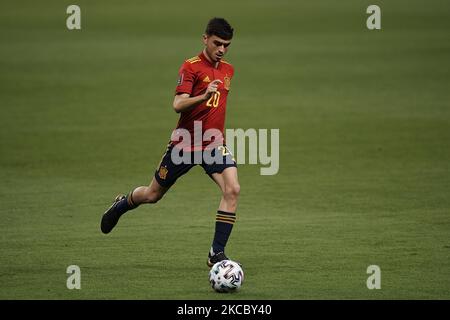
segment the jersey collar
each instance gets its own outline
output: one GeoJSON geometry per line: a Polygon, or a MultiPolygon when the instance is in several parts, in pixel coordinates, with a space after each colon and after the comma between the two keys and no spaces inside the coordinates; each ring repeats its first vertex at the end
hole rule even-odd
{"type": "Polygon", "coordinates": [[[217,64],[217,68],[214,63],[210,62],[204,53],[203,49],[202,52],[198,55],[202,61],[203,61],[209,66],[213,68],[218,69],[221,61],[220,60],[217,64]]]}

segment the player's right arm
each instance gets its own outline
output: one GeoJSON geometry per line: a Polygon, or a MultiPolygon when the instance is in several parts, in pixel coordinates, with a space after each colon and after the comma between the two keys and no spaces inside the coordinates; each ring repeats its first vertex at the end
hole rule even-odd
{"type": "Polygon", "coordinates": [[[223,81],[216,79],[209,84],[204,94],[192,97],[187,93],[182,93],[175,95],[173,103],[173,107],[176,113],[184,112],[189,110],[201,103],[211,98],[211,97],[218,89],[218,85],[223,81]]]}

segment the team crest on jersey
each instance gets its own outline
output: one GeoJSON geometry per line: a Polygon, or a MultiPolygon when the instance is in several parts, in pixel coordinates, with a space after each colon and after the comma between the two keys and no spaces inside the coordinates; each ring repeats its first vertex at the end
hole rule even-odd
{"type": "Polygon", "coordinates": [[[184,73],[181,73],[179,76],[178,80],[177,81],[177,86],[179,86],[183,83],[184,73]]]}
{"type": "Polygon", "coordinates": [[[224,78],[224,88],[227,90],[231,89],[230,88],[231,83],[231,79],[227,74],[224,78]]]}
{"type": "Polygon", "coordinates": [[[165,167],[161,166],[159,170],[159,174],[158,172],[159,177],[163,180],[165,180],[168,172],[168,169],[165,167]]]}

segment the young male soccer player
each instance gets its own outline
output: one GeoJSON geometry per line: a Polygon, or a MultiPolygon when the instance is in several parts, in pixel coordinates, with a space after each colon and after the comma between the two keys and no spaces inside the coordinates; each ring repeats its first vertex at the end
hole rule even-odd
{"type": "Polygon", "coordinates": [[[236,163],[226,147],[223,137],[227,97],[234,72],[232,65],[223,60],[233,37],[233,29],[224,18],[214,18],[209,21],[203,36],[204,49],[199,55],[185,61],[181,66],[173,104],[174,111],[181,114],[177,126],[172,135],[171,140],[150,185],[137,187],[125,196],[121,195],[117,196],[113,204],[104,214],[101,221],[101,231],[106,234],[110,232],[124,213],[144,203],[157,203],[181,175],[187,173],[195,164],[200,164],[208,175],[214,180],[221,190],[222,196],[216,216],[215,232],[211,248],[208,255],[207,265],[211,267],[217,262],[228,259],[225,254],[225,248],[235,222],[237,205],[240,188],[238,180],[236,163]],[[201,135],[209,130],[219,132],[213,139],[196,143],[197,134],[194,130],[199,128],[201,123],[201,135]],[[181,138],[182,132],[187,132],[191,138],[189,144],[181,138]],[[221,161],[205,161],[205,153],[221,161]],[[176,161],[173,154],[177,154],[190,161],[176,161]]]}

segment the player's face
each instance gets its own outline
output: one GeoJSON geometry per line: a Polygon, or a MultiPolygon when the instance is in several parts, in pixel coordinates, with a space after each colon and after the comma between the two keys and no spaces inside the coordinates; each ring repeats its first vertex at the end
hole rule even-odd
{"type": "Polygon", "coordinates": [[[204,35],[203,37],[203,41],[205,45],[206,52],[211,60],[215,62],[219,62],[226,53],[230,44],[231,44],[231,40],[226,40],[222,39],[219,37],[214,35],[210,36],[204,35]]]}

